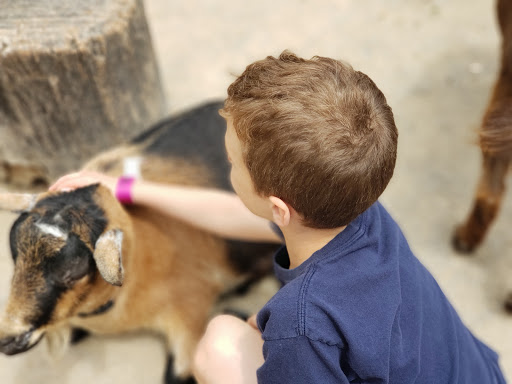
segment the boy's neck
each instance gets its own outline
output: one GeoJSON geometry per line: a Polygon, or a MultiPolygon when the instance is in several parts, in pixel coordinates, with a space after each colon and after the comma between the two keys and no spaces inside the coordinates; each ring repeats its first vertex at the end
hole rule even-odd
{"type": "Polygon", "coordinates": [[[315,229],[306,227],[299,225],[290,225],[285,227],[281,228],[284,236],[290,261],[290,269],[297,267],[311,257],[313,253],[319,250],[329,243],[330,241],[346,228],[346,226],[332,229],[315,229]]]}

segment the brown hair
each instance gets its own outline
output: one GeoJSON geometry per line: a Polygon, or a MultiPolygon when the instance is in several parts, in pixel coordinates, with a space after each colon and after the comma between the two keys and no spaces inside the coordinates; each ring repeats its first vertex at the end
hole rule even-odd
{"type": "Polygon", "coordinates": [[[334,228],[346,225],[375,202],[384,190],[392,176],[395,164],[398,135],[391,109],[382,93],[368,76],[339,61],[323,57],[314,57],[310,60],[304,60],[285,50],[278,58],[270,57],[253,63],[228,87],[228,94],[222,114],[233,119],[233,124],[242,145],[244,160],[252,179],[256,192],[264,196],[275,195],[290,205],[302,216],[304,225],[314,228],[334,228]]]}

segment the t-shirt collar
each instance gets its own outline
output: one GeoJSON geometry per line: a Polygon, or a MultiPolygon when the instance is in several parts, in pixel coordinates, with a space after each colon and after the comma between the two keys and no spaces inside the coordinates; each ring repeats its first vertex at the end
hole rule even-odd
{"type": "Polygon", "coordinates": [[[339,233],[328,243],[323,247],[315,252],[305,261],[297,267],[289,270],[290,261],[286,246],[284,245],[277,251],[274,257],[274,268],[276,276],[284,285],[306,272],[310,266],[327,257],[336,253],[340,256],[342,256],[349,243],[358,236],[363,226],[364,218],[367,212],[363,212],[347,226],[344,230],[339,233]]]}

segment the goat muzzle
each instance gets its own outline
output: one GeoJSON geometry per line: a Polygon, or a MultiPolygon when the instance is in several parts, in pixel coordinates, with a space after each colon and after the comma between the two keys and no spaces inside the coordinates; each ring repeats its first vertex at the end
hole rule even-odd
{"type": "Polygon", "coordinates": [[[37,345],[42,338],[43,334],[42,334],[33,342],[34,330],[29,331],[18,335],[8,336],[0,339],[0,353],[7,355],[13,355],[27,351],[37,345]]]}

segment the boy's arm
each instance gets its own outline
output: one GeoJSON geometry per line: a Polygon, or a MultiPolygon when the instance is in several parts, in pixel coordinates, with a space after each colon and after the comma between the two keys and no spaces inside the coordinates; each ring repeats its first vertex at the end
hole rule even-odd
{"type": "MultiPolygon", "coordinates": [[[[343,363],[343,358],[342,349],[336,345],[330,345],[320,341],[310,339],[306,336],[300,335],[296,337],[264,341],[263,351],[265,362],[257,371],[258,383],[266,383],[285,384],[289,383],[300,384],[320,383],[325,384],[349,384],[349,380],[346,376],[341,367],[343,363]]],[[[384,382],[376,379],[375,384],[381,384],[384,382]]]]}
{"type": "MultiPolygon", "coordinates": [[[[222,237],[239,240],[259,242],[282,242],[278,235],[272,230],[268,221],[251,213],[240,200],[236,194],[220,190],[153,183],[137,179],[132,186],[131,195],[133,204],[149,207],[171,216],[202,229],[216,234],[222,237]]],[[[50,191],[74,189],[96,183],[101,183],[115,193],[117,179],[106,175],[94,172],[84,171],[67,175],[61,178],[50,187],[50,191]]]]}
{"type": "Polygon", "coordinates": [[[236,194],[219,190],[171,185],[165,185],[146,182],[135,182],[132,192],[133,203],[154,208],[184,221],[192,225],[226,238],[249,241],[256,241],[283,242],[271,228],[269,221],[255,215],[248,210],[236,194]]]}

